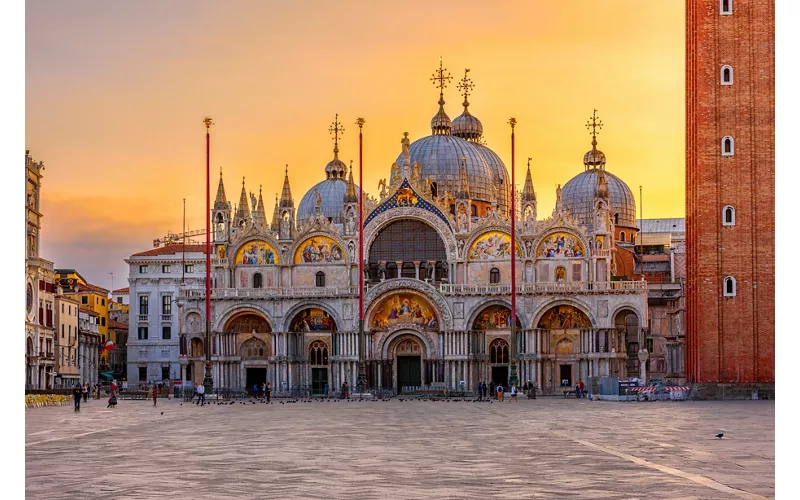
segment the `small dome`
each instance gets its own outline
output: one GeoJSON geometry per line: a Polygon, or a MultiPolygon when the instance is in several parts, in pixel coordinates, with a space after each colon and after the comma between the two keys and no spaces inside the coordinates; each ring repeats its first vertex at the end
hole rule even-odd
{"type": "MultiPolygon", "coordinates": [[[[597,189],[597,183],[599,169],[589,169],[575,176],[562,187],[562,198],[563,206],[569,210],[571,216],[582,225],[592,227],[594,223],[594,201],[597,189]]],[[[611,205],[612,213],[617,215],[615,225],[631,228],[636,228],[636,207],[634,197],[630,189],[621,179],[607,171],[604,171],[611,205]]]]}
{"type": "Polygon", "coordinates": [[[592,149],[584,155],[584,164],[586,168],[604,167],[606,163],[606,158],[605,154],[601,151],[596,149],[592,149]]]}
{"type": "MultiPolygon", "coordinates": [[[[323,180],[311,188],[303,197],[298,206],[296,215],[296,219],[298,226],[303,224],[316,215],[316,204],[315,189],[319,191],[322,201],[321,211],[323,215],[327,218],[331,219],[333,224],[344,224],[344,217],[343,202],[347,188],[347,182],[344,176],[341,178],[323,180]]],[[[356,190],[358,193],[359,189],[356,185],[356,190]]]]}
{"type": "Polygon", "coordinates": [[[326,179],[346,179],[347,167],[343,161],[338,158],[338,148],[337,148],[334,159],[329,162],[325,167],[326,175],[326,179]]]}
{"type": "Polygon", "coordinates": [[[468,108],[465,106],[464,112],[455,119],[452,123],[452,135],[471,141],[478,141],[483,134],[483,127],[481,121],[477,118],[469,113],[468,108]]]}
{"type": "Polygon", "coordinates": [[[433,135],[447,135],[451,134],[452,127],[452,123],[449,117],[444,110],[443,105],[444,107],[445,102],[441,93],[440,92],[439,109],[435,116],[431,119],[431,129],[433,135]]]}

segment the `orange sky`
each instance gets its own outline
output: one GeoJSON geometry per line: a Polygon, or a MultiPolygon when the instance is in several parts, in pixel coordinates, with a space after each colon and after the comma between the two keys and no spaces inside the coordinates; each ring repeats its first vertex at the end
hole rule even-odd
{"type": "Polygon", "coordinates": [[[645,218],[684,216],[684,3],[631,0],[537,2],[372,2],[152,1],[126,2],[29,0],[26,4],[26,145],[35,159],[44,161],[42,255],[61,267],[77,267],[87,279],[106,287],[127,285],[124,257],[151,247],[153,238],[181,229],[182,198],[187,198],[187,223],[192,228],[203,227],[205,176],[204,115],[212,116],[212,197],[220,165],[224,168],[228,199],[237,202],[243,175],[251,192],[263,187],[269,215],[287,163],[295,202],[322,177],[333,150],[328,128],[337,111],[345,125],[340,158],[357,160],[357,116],[365,117],[365,189],[372,194],[398,154],[403,131],[414,140],[430,134],[429,122],[437,109],[438,93],[429,80],[441,56],[455,80],[445,91],[446,110],[452,119],[463,111],[455,84],[467,67],[475,86],[469,110],[483,122],[486,141],[511,168],[508,117],[517,117],[517,185],[524,183],[525,161],[530,155],[540,217],[549,216],[555,201],[555,187],[583,170],[582,155],[592,146],[584,124],[596,107],[605,126],[597,140],[608,158],[607,169],[627,182],[638,199],[639,185],[643,185],[645,218]]]}

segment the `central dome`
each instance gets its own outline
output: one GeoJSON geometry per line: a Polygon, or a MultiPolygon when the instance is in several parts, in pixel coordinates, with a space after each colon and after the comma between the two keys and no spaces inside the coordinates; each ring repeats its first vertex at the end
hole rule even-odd
{"type": "MultiPolygon", "coordinates": [[[[594,203],[599,169],[589,169],[575,176],[565,184],[562,190],[562,199],[564,207],[568,209],[572,217],[581,224],[593,227],[594,221],[594,203]]],[[[608,189],[612,212],[615,216],[615,225],[630,228],[636,228],[636,209],[634,197],[629,187],[619,178],[606,170],[605,175],[608,189]]]]}
{"type": "MultiPolygon", "coordinates": [[[[342,178],[331,179],[321,181],[306,192],[299,204],[296,215],[296,219],[298,226],[303,224],[316,215],[316,201],[315,190],[318,190],[322,199],[322,204],[321,209],[324,216],[330,219],[333,224],[342,224],[345,222],[344,217],[343,202],[347,187],[347,181],[342,178]]],[[[356,193],[360,192],[356,185],[356,193]]]]}

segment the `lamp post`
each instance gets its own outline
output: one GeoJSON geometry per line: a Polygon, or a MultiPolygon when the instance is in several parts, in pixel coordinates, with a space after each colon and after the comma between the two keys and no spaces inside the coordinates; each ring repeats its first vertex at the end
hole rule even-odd
{"type": "Polygon", "coordinates": [[[359,355],[358,364],[357,389],[360,395],[364,394],[366,382],[366,374],[364,354],[365,345],[364,332],[364,275],[363,262],[364,258],[363,253],[364,249],[363,244],[363,194],[361,190],[363,189],[363,141],[362,130],[365,120],[359,117],[356,122],[359,128],[359,199],[358,203],[359,219],[359,233],[358,244],[359,250],[358,254],[359,292],[359,346],[358,351],[359,355]]]}
{"type": "Polygon", "coordinates": [[[210,284],[211,251],[210,236],[210,127],[213,123],[211,118],[205,117],[203,121],[207,129],[206,138],[206,207],[205,215],[206,225],[206,265],[205,288],[205,312],[206,316],[205,329],[205,374],[203,382],[206,391],[210,393],[213,388],[212,368],[211,359],[211,342],[210,297],[211,293],[210,284]]]}

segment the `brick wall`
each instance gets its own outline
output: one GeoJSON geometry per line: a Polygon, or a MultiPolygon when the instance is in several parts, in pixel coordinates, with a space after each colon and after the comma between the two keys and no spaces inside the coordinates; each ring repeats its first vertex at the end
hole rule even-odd
{"type": "Polygon", "coordinates": [[[774,0],[732,0],[733,15],[720,15],[720,0],[686,0],[686,108],[687,326],[687,375],[700,382],[774,382],[774,0]],[[732,227],[722,227],[722,208],[731,204],[736,210],[736,224],[732,227]],[[737,281],[737,296],[723,298],[723,279],[732,275],[737,281]],[[720,140],[728,134],[735,139],[734,156],[722,157],[720,140]],[[720,71],[723,65],[733,66],[733,85],[720,85],[720,71]]]}

